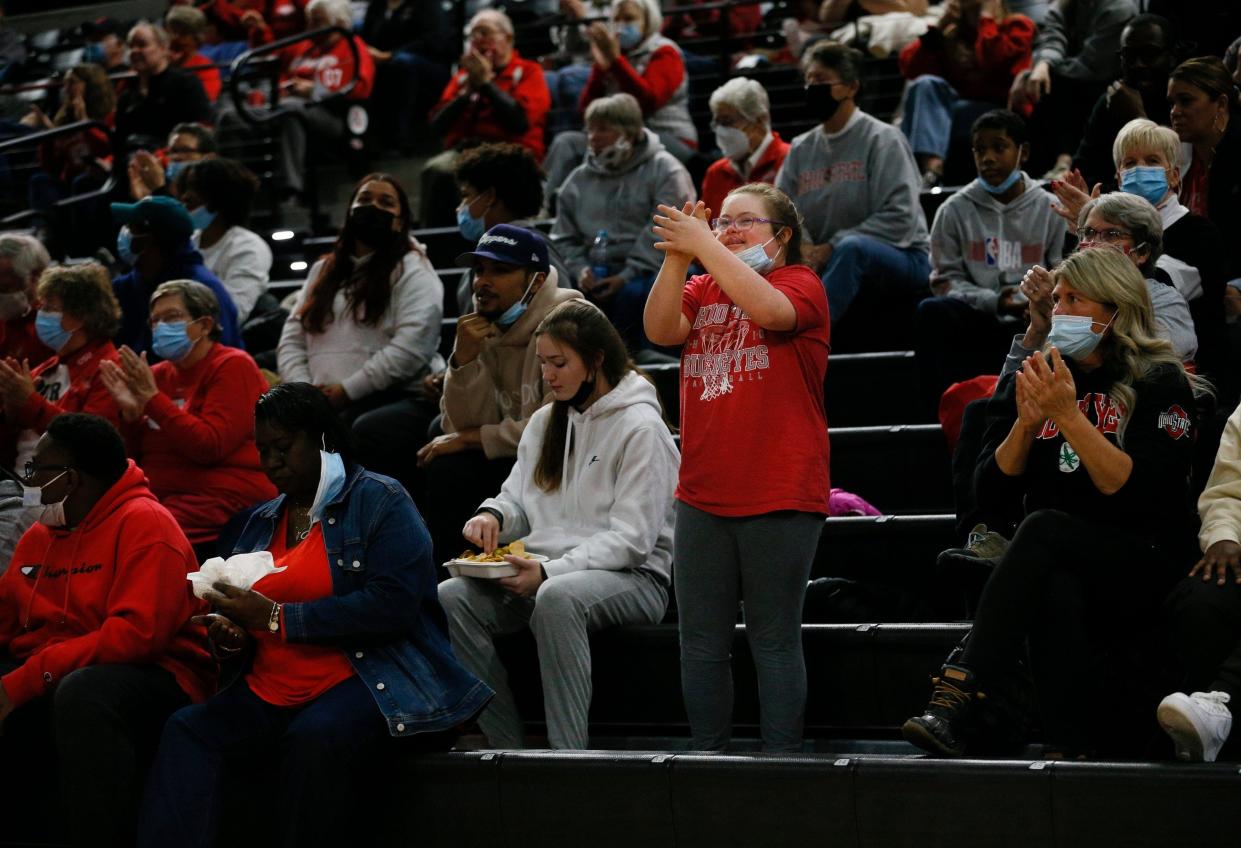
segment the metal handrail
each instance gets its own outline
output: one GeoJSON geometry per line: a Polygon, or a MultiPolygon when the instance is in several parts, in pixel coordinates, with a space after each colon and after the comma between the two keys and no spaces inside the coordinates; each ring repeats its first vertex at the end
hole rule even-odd
{"type": "MultiPolygon", "coordinates": [[[[0,142],[0,155],[29,146],[36,146],[59,137],[94,129],[100,130],[106,135],[110,149],[116,154],[116,139],[114,129],[99,121],[85,120],[24,135],[0,142]]],[[[59,199],[53,204],[60,209],[94,198],[110,194],[116,186],[116,167],[114,154],[114,164],[103,184],[98,188],[91,191],[59,199]]],[[[0,225],[9,225],[20,222],[37,214],[40,210],[28,209],[0,219],[0,225]]]]}
{"type": "Polygon", "coordinates": [[[262,114],[251,110],[241,91],[242,69],[257,58],[264,58],[286,47],[333,33],[339,34],[345,39],[353,58],[353,76],[342,88],[311,104],[318,107],[347,98],[359,82],[359,71],[361,60],[360,51],[351,31],[340,26],[332,26],[310,31],[280,39],[242,53],[232,62],[228,90],[236,112],[241,119],[251,126],[258,126],[276,120],[293,111],[278,109],[278,86],[274,87],[269,110],[262,114]]]}

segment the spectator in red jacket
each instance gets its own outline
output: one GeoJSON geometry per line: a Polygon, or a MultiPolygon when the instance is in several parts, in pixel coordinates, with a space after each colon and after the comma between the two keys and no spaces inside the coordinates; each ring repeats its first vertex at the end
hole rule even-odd
{"type": "Polygon", "coordinates": [[[215,544],[223,524],[244,508],[276,496],[275,488],[262,472],[254,439],[253,409],[255,401],[269,387],[254,362],[245,352],[217,343],[221,335],[219,302],[210,288],[194,281],[180,280],[162,283],[150,297],[150,320],[153,330],[153,352],[164,360],[152,366],[126,346],[121,349],[120,363],[110,362],[101,367],[102,379],[120,409],[130,453],[138,458],[150,478],[152,488],[179,523],[201,560],[217,554],[215,544]]]}
{"type": "Polygon", "coordinates": [[[941,184],[950,145],[968,146],[970,128],[975,119],[994,108],[1005,106],[1014,77],[1030,65],[1036,24],[1024,15],[1008,14],[1003,0],[949,0],[937,25],[902,50],[899,59],[902,75],[910,81],[906,90],[901,128],[910,142],[928,187],[941,184]]]}
{"type": "Polygon", "coordinates": [[[38,337],[35,326],[37,310],[37,285],[41,276],[52,261],[42,242],[32,236],[16,233],[2,233],[0,237],[0,358],[41,362],[53,353],[38,337]]]}
{"type": "Polygon", "coordinates": [[[43,505],[39,521],[22,536],[0,584],[0,754],[11,770],[21,763],[22,780],[33,793],[45,793],[56,781],[40,774],[54,745],[64,827],[76,846],[133,846],[134,813],[142,774],[167,716],[183,706],[204,700],[213,690],[214,669],[204,646],[204,629],[188,620],[207,608],[193,598],[186,575],[196,568],[192,549],[174,520],[148,488],[142,470],[126,459],[123,443],[113,426],[94,415],[66,414],[55,419],[38,443],[24,480],[43,505]]]}
{"type": "Polygon", "coordinates": [[[252,47],[270,43],[274,40],[294,35],[304,30],[306,0],[215,0],[202,6],[214,31],[214,41],[245,41],[252,47]]]}
{"type": "Polygon", "coordinates": [[[170,37],[169,54],[172,65],[193,72],[201,82],[210,102],[215,103],[220,95],[222,83],[220,73],[211,60],[200,52],[207,24],[206,14],[197,7],[186,5],[173,5],[165,15],[165,27],[170,37]]]}
{"type": "Polygon", "coordinates": [[[545,152],[544,134],[551,98],[540,63],[522,58],[514,46],[514,28],[508,16],[499,10],[484,9],[473,16],[466,27],[467,47],[430,117],[432,128],[439,133],[445,152],[429,161],[423,171],[420,210],[421,223],[425,226],[449,226],[456,222],[457,193],[453,174],[458,151],[486,142],[516,142],[528,148],[541,161],[545,152]]]}
{"type": "Polygon", "coordinates": [[[717,215],[727,194],[733,189],[746,183],[761,182],[773,184],[790,146],[771,129],[769,96],[763,86],[756,81],[744,78],[734,78],[715,90],[709,101],[716,144],[724,155],[709,166],[703,180],[701,198],[713,215],[717,215]]]}
{"type": "Polygon", "coordinates": [[[16,455],[12,467],[20,468],[30,459],[38,440],[53,419],[66,411],[97,414],[116,424],[119,419],[117,408],[98,374],[102,362],[117,359],[117,351],[110,340],[120,327],[121,310],[105,268],[92,264],[52,268],[43,274],[38,286],[38,299],[42,305],[36,323],[40,339],[56,353],[31,369],[27,360],[0,360],[0,396],[4,413],[4,450],[6,460],[16,455]]]}
{"type": "MultiPolygon", "coordinates": [[[[581,111],[598,98],[618,93],[628,93],[635,97],[642,111],[644,126],[657,134],[665,149],[684,164],[698,147],[697,131],[689,111],[688,78],[681,47],[661,34],[663,18],[658,0],[612,0],[610,26],[597,21],[585,29],[592,56],[592,69],[579,101],[581,111]]],[[[558,133],[549,150],[546,163],[549,199],[555,194],[573,169],[583,162],[587,148],[586,133],[578,131],[558,133]]]]}

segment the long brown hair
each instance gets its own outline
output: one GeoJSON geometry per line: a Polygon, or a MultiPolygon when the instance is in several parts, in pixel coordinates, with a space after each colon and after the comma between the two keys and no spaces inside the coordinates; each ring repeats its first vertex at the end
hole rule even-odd
{"type": "Polygon", "coordinates": [[[407,195],[395,177],[384,173],[373,173],[361,178],[350,197],[349,210],[363,186],[371,182],[382,182],[391,186],[398,196],[403,227],[392,234],[385,245],[367,245],[375,249],[368,261],[356,273],[354,253],[356,237],[349,217],[344,224],[331,252],[323,257],[323,264],[316,279],[310,283],[305,301],[298,314],[304,329],[313,333],[322,333],[333,318],[333,305],[338,292],[344,292],[349,310],[357,322],[372,326],[377,325],[389,307],[394,275],[404,256],[414,248],[409,235],[411,210],[407,195]]]}
{"type": "MultiPolygon", "coordinates": [[[[623,341],[613,325],[599,308],[584,300],[574,299],[557,306],[544,318],[535,331],[535,338],[545,335],[577,352],[597,381],[600,374],[614,389],[628,372],[637,370],[623,341]]],[[[550,492],[558,490],[562,481],[565,448],[568,428],[569,401],[554,400],[545,433],[539,460],[534,471],[534,482],[545,491],[550,492]]]]}

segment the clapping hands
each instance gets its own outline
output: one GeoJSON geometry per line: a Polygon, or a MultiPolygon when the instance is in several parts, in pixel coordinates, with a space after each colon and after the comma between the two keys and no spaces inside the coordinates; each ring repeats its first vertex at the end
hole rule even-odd
{"type": "Polygon", "coordinates": [[[699,256],[708,243],[715,241],[715,235],[711,230],[709,221],[711,212],[701,200],[696,203],[685,203],[681,210],[661,204],[657,207],[658,213],[653,218],[652,232],[662,240],[653,245],[668,254],[683,258],[687,263],[699,256]]]}
{"type": "Polygon", "coordinates": [[[126,345],[119,350],[120,363],[105,359],[100,364],[100,377],[120,409],[123,420],[131,422],[136,421],[141,417],[147,404],[159,391],[153,372],[147,361],[145,352],[140,356],[126,345]]]}

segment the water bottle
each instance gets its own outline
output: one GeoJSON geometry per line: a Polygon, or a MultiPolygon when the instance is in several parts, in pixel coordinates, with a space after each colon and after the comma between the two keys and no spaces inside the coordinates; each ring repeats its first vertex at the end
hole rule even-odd
{"type": "Polygon", "coordinates": [[[599,229],[589,252],[590,267],[596,283],[609,276],[608,253],[608,246],[609,238],[607,230],[599,229]]]}

